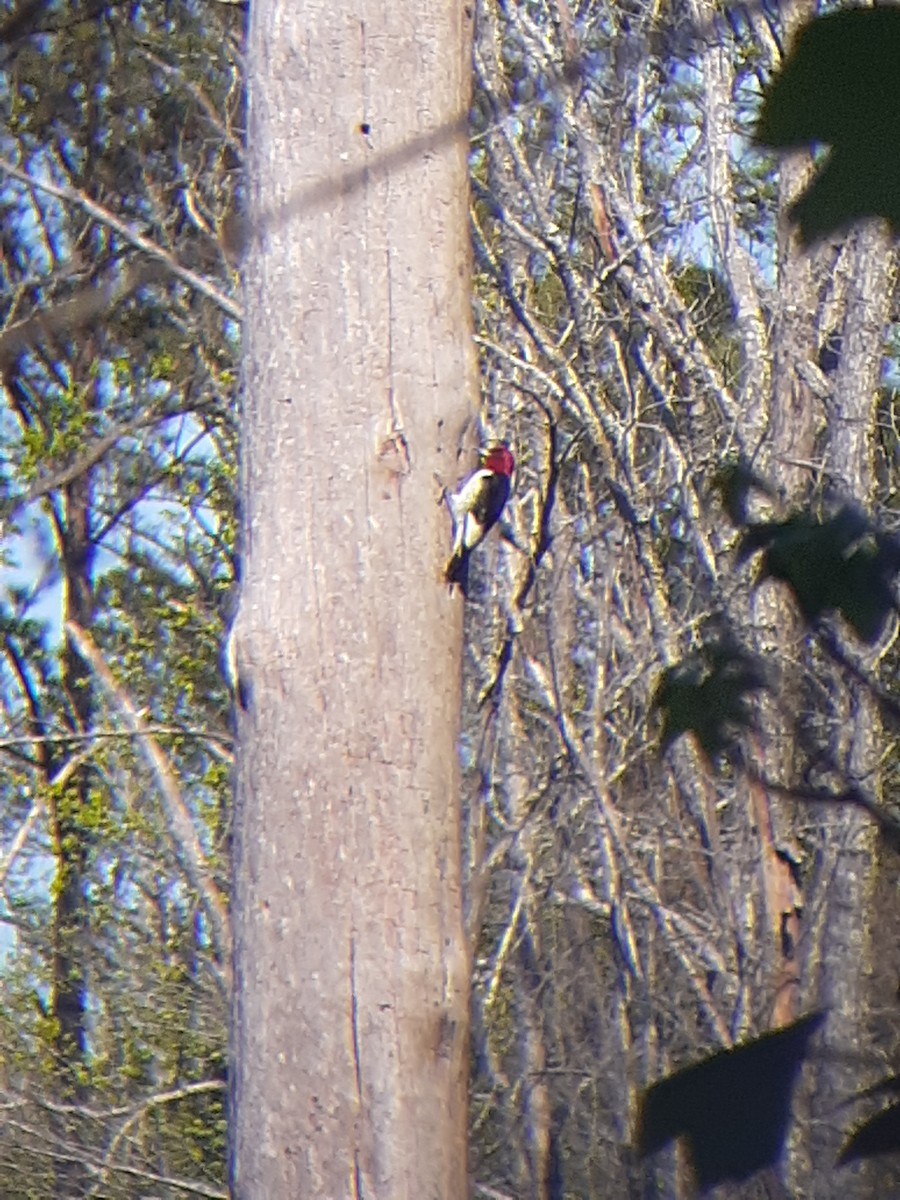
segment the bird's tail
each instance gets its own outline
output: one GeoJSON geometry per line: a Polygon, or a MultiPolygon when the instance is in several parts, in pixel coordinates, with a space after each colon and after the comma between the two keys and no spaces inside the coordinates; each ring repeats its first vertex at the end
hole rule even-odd
{"type": "Polygon", "coordinates": [[[468,595],[468,579],[469,553],[461,546],[450,558],[445,569],[445,579],[451,588],[455,585],[460,587],[464,597],[468,595]]]}

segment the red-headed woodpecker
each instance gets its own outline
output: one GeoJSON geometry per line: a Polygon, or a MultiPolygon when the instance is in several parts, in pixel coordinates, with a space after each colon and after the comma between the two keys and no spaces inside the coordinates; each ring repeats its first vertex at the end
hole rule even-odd
{"type": "Polygon", "coordinates": [[[511,478],[515,465],[513,455],[504,444],[496,444],[480,451],[482,466],[468,477],[455,494],[446,494],[453,522],[453,550],[445,570],[447,583],[459,585],[465,595],[467,591],[468,560],[471,553],[482,541],[498,519],[508,499],[511,478]]]}

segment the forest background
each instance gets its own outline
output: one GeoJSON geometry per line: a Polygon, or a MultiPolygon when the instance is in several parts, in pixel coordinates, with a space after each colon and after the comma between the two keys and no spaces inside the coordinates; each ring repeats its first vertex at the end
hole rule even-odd
{"type": "MultiPolygon", "coordinates": [[[[475,14],[470,159],[474,339],[479,355],[482,434],[508,438],[519,462],[504,529],[485,546],[467,609],[462,745],[464,914],[473,967],[469,1144],[473,1194],[494,1197],[686,1195],[691,1169],[675,1148],[642,1162],[632,1149],[640,1095],[651,1082],[710,1051],[822,1007],[829,1011],[796,1097],[784,1175],[792,1196],[885,1195],[900,1182],[884,1160],[833,1166],[859,1110],[847,1102],[895,1066],[899,966],[896,853],[883,836],[897,769],[892,537],[897,532],[897,281],[895,245],[878,223],[861,223],[802,247],[787,214],[817,160],[808,150],[775,159],[750,142],[762,91],[812,5],[482,3],[475,14]],[[847,571],[870,583],[863,605],[847,571]]],[[[245,236],[245,10],[226,2],[112,3],[5,3],[0,28],[4,84],[0,480],[4,541],[0,693],[4,770],[0,785],[0,1100],[0,1195],[46,1197],[227,1196],[226,1072],[231,951],[229,916],[233,726],[222,655],[237,583],[240,262],[245,236]]],[[[364,121],[354,132],[364,153],[379,146],[364,121]]],[[[733,1194],[764,1195],[773,1182],[754,1179],[733,1194]]]]}

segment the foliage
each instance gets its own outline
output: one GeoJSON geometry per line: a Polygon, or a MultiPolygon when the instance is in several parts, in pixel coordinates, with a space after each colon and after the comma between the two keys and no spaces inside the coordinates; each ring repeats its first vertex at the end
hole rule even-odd
{"type": "Polygon", "coordinates": [[[242,14],[231,7],[147,2],[135,5],[21,5],[5,19],[3,172],[4,264],[0,360],[5,388],[0,450],[7,555],[0,652],[0,706],[5,770],[1,794],[5,1018],[0,1036],[4,1100],[15,1114],[0,1138],[0,1192],[18,1195],[21,1178],[33,1178],[39,1194],[125,1196],[224,1192],[224,1052],[228,952],[217,940],[214,907],[228,892],[229,697],[220,673],[219,654],[234,577],[235,391],[237,339],[233,248],[224,235],[239,204],[242,130],[242,14]],[[66,624],[88,638],[86,659],[66,624]]]}

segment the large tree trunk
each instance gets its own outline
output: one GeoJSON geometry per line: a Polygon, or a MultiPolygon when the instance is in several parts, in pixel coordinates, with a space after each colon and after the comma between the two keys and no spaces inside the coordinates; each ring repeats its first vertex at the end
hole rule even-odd
{"type": "MultiPolygon", "coordinates": [[[[816,814],[822,830],[822,844],[810,898],[814,918],[803,945],[806,996],[828,1010],[824,1051],[814,1059],[809,1086],[811,1120],[804,1139],[810,1162],[834,1161],[847,1135],[846,1102],[865,1083],[883,1073],[885,1044],[878,1045],[879,1016],[896,1010],[896,941],[898,888],[883,888],[877,830],[865,814],[851,807],[838,806],[816,814]]],[[[837,494],[870,508],[875,490],[873,419],[881,377],[883,332],[889,319],[892,248],[886,233],[873,225],[855,230],[846,238],[834,276],[842,304],[839,313],[840,358],[834,374],[827,440],[827,470],[837,494]]],[[[830,760],[843,776],[881,800],[884,737],[877,705],[869,688],[849,677],[835,694],[828,751],[830,760]]],[[[884,1194],[883,1165],[869,1161],[853,1167],[855,1194],[884,1194]]],[[[847,1195],[846,1172],[820,1172],[816,1193],[823,1200],[847,1195]]],[[[884,643],[873,649],[853,646],[853,656],[876,678],[884,643]]]]}
{"type": "Polygon", "coordinates": [[[440,580],[448,530],[436,500],[435,472],[449,477],[475,388],[470,343],[465,120],[469,83],[469,18],[453,4],[396,6],[392,11],[268,2],[253,7],[250,37],[250,215],[253,237],[246,269],[245,567],[236,638],[246,709],[240,713],[234,897],[236,971],[233,1034],[233,1186],[239,1200],[268,1196],[460,1197],[466,1193],[465,1122],[469,961],[461,918],[457,751],[461,609],[440,580]]]}

